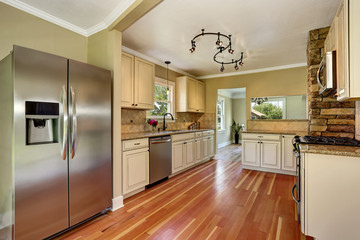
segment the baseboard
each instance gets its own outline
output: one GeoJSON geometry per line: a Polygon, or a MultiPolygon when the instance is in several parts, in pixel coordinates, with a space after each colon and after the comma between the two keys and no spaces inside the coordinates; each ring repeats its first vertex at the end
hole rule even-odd
{"type": "Polygon", "coordinates": [[[296,172],[289,171],[277,169],[264,168],[260,167],[245,165],[243,163],[243,169],[253,170],[258,171],[265,172],[269,172],[273,173],[289,175],[296,176],[296,172]]]}
{"type": "Polygon", "coordinates": [[[228,141],[220,144],[218,144],[218,148],[221,148],[226,146],[232,144],[232,141],[228,141]]]}
{"type": "Polygon", "coordinates": [[[115,211],[123,207],[124,206],[123,203],[123,196],[119,196],[113,199],[112,200],[112,209],[110,210],[115,211]]]}

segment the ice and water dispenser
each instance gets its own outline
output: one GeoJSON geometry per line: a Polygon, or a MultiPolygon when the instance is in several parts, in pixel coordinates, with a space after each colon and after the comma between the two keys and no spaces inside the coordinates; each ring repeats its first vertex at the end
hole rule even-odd
{"type": "Polygon", "coordinates": [[[59,142],[59,135],[58,131],[59,127],[59,103],[41,102],[25,101],[26,125],[26,145],[40,144],[53,143],[59,142]]]}

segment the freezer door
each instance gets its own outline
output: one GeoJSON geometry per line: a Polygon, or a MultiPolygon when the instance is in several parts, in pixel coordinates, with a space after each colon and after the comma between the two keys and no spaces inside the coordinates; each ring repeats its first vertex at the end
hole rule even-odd
{"type": "Polygon", "coordinates": [[[71,226],[80,222],[110,207],[111,207],[112,197],[111,126],[111,72],[86,64],[71,60],[69,60],[69,118],[70,122],[69,145],[69,182],[70,224],[71,226]]]}
{"type": "MultiPolygon", "coordinates": [[[[15,236],[16,240],[27,239],[41,239],[56,233],[68,227],[68,184],[67,161],[62,159],[63,139],[59,136],[63,133],[64,107],[63,102],[66,101],[67,67],[67,59],[49,54],[25,48],[14,46],[14,135],[15,197],[15,236]],[[52,120],[57,130],[54,134],[55,140],[49,143],[27,144],[27,138],[26,101],[37,102],[46,102],[58,105],[60,114],[57,119],[52,120]]],[[[40,127],[34,127],[40,131],[45,130],[40,127]]]]}

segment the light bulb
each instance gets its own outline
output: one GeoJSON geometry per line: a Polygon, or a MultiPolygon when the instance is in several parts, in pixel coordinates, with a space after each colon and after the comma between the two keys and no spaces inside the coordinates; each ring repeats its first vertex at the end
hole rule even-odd
{"type": "Polygon", "coordinates": [[[234,53],[234,50],[230,48],[228,51],[231,55],[232,54],[234,53]]]}
{"type": "Polygon", "coordinates": [[[234,69],[235,67],[235,70],[238,70],[239,68],[236,62],[234,69]]]}
{"type": "Polygon", "coordinates": [[[195,50],[195,48],[193,47],[189,49],[190,53],[193,53],[195,50]]]}

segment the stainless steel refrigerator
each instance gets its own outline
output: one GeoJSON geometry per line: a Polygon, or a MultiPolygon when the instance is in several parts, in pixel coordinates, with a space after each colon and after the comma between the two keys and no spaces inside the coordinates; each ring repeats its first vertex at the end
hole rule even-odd
{"type": "Polygon", "coordinates": [[[62,231],[110,208],[112,196],[111,113],[111,75],[110,71],[83,63],[50,54],[21,47],[14,46],[13,52],[0,62],[0,132],[4,132],[0,136],[0,163],[3,167],[0,171],[0,239],[10,235],[18,240],[41,239],[62,231]]]}

